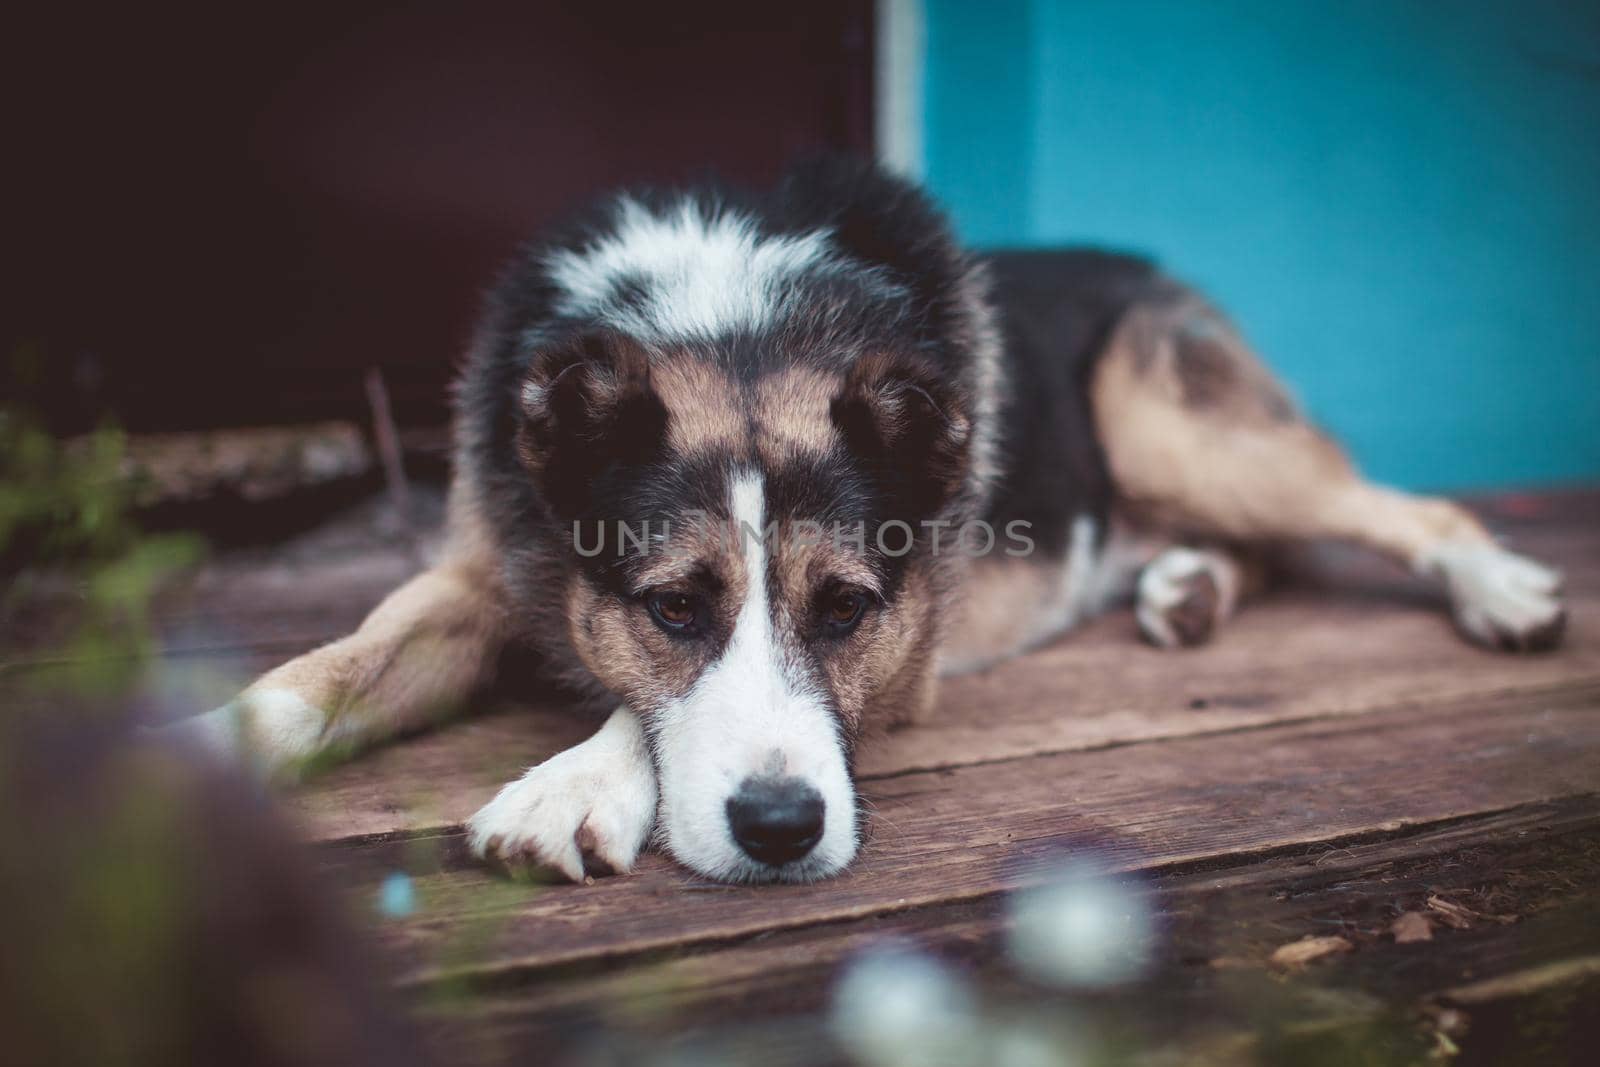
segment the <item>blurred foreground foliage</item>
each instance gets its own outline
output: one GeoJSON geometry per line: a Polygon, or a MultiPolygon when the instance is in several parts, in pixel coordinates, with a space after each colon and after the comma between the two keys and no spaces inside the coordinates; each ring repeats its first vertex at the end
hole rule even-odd
{"type": "Polygon", "coordinates": [[[226,770],[136,728],[139,696],[158,660],[154,605],[167,582],[204,555],[200,537],[141,530],[135,507],[139,486],[127,473],[125,435],[112,424],[65,442],[50,432],[35,390],[44,349],[23,345],[0,371],[0,633],[26,653],[0,659],[0,939],[0,1062],[91,1067],[162,1067],[186,1063],[270,1067],[339,1063],[410,1067],[424,1056],[401,1014],[380,994],[375,965],[265,797],[226,770]]]}
{"type": "Polygon", "coordinates": [[[41,598],[58,601],[64,584],[69,591],[66,606],[75,624],[49,652],[70,669],[39,673],[37,683],[94,696],[112,696],[125,686],[154,648],[149,608],[163,581],[203,557],[203,540],[188,533],[151,534],[141,531],[133,515],[137,484],[124,473],[125,436],[109,423],[84,437],[65,442],[52,435],[26,401],[43,355],[39,346],[23,346],[14,351],[8,368],[6,396],[17,398],[0,406],[0,574],[6,580],[0,610],[12,630],[13,617],[41,598]]]}

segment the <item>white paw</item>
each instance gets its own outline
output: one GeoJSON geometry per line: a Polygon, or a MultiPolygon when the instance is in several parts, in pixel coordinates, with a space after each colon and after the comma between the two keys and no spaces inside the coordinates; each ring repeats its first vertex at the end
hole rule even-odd
{"type": "Polygon", "coordinates": [[[586,855],[591,864],[620,874],[630,870],[650,835],[656,818],[657,782],[636,718],[621,709],[590,740],[548,759],[505,787],[468,821],[469,846],[476,856],[495,859],[510,867],[550,867],[576,883],[584,880],[586,855]]]}
{"type": "Polygon", "coordinates": [[[269,688],[245,693],[220,708],[170,725],[156,732],[162,737],[186,743],[223,758],[244,763],[265,777],[278,778],[293,777],[321,749],[328,719],[326,714],[289,689],[269,688]]]}
{"type": "Polygon", "coordinates": [[[1165,648],[1195,645],[1208,639],[1217,623],[1231,614],[1238,589],[1238,576],[1232,561],[1215,552],[1178,547],[1165,550],[1141,571],[1137,591],[1136,616],[1143,634],[1153,644],[1165,648]]]}
{"type": "Polygon", "coordinates": [[[1489,647],[1520,651],[1554,648],[1563,633],[1566,615],[1560,595],[1562,578],[1558,572],[1492,544],[1456,542],[1435,547],[1419,564],[1419,570],[1442,580],[1449,591],[1456,620],[1468,637],[1489,647]]]}

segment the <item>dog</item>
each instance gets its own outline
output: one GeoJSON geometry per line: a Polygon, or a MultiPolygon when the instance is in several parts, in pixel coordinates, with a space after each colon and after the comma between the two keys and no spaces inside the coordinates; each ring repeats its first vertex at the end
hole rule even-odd
{"type": "Polygon", "coordinates": [[[1461,507],[1368,484],[1331,440],[1310,425],[1224,316],[1194,291],[1142,258],[1089,249],[972,255],[919,188],[868,164],[826,159],[797,168],[765,194],[700,188],[614,197],[526,250],[493,288],[458,380],[447,542],[438,563],[389,596],[354,633],[270,671],[229,704],[190,723],[200,737],[276,775],[446,719],[492,682],[503,649],[532,649],[546,678],[607,715],[593,736],[508,783],[467,825],[472,851],[498,863],[542,867],[571,879],[628,870],[652,838],[695,873],[727,882],[806,881],[837,874],[857,855],[862,827],[850,771],[857,743],[884,726],[914,722],[934,701],[940,675],[984,668],[1052,640],[1079,621],[1131,596],[1143,636],[1162,648],[1203,643],[1259,584],[1262,546],[1313,539],[1341,539],[1381,553],[1445,590],[1461,633],[1494,649],[1540,650],[1558,643],[1565,619],[1556,572],[1504,549],[1461,507]]]}

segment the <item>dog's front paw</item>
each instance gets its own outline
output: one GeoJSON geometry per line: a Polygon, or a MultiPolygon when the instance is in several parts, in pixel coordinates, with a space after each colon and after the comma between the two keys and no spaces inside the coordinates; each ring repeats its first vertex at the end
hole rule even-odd
{"type": "Polygon", "coordinates": [[[1424,569],[1439,576],[1448,588],[1457,624],[1470,639],[1487,646],[1512,651],[1542,651],[1557,646],[1565,629],[1566,611],[1560,596],[1561,576],[1554,570],[1492,544],[1451,543],[1436,548],[1424,563],[1424,569]]]}
{"type": "Polygon", "coordinates": [[[638,729],[630,713],[619,711],[593,738],[542,763],[505,787],[468,821],[469,844],[474,855],[499,862],[512,869],[539,868],[553,869],[572,881],[584,881],[586,864],[592,873],[627,873],[643,849],[655,822],[658,786],[641,737],[627,736],[638,729]],[[618,716],[628,716],[628,730],[614,728],[618,716]]]}

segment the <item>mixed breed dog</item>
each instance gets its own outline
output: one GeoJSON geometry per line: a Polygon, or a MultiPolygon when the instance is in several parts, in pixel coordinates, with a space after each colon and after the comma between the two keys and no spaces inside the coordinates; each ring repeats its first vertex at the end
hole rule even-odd
{"type": "Polygon", "coordinates": [[[628,870],[652,839],[697,873],[728,881],[801,881],[834,875],[857,855],[863,824],[851,777],[856,745],[886,725],[913,722],[934,702],[939,676],[981,668],[1050,641],[1081,620],[1131,596],[1144,637],[1163,648],[1202,643],[1253,591],[1264,546],[1327,537],[1369,547],[1442,587],[1463,635],[1488,647],[1534,651],[1557,643],[1565,620],[1555,572],[1505,550],[1461,507],[1365,483],[1335,444],[1309,424],[1221,313],[1144,259],[1089,250],[970,254],[918,188],[866,164],[829,159],[802,167],[761,196],[714,188],[614,197],[528,248],[490,294],[455,391],[456,451],[446,544],[437,563],[392,594],[351,634],[267,673],[234,701],[180,728],[276,777],[451,716],[489,686],[504,649],[531,649],[546,679],[607,716],[590,739],[526,771],[469,820],[472,850],[499,863],[550,868],[570,878],[628,870]]]}

